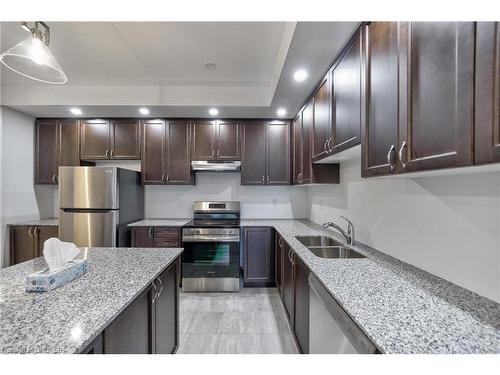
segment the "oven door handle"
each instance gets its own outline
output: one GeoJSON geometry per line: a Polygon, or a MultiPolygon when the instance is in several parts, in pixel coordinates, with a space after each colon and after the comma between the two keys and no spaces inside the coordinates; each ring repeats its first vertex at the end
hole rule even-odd
{"type": "Polygon", "coordinates": [[[240,237],[239,235],[227,236],[214,236],[192,235],[194,236],[188,235],[184,235],[183,237],[183,241],[184,243],[189,242],[238,242],[240,241],[240,237]]]}

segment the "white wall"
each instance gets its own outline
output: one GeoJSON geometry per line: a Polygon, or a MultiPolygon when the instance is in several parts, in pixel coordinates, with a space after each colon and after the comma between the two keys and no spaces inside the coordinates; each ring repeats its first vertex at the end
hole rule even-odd
{"type": "Polygon", "coordinates": [[[241,214],[243,218],[304,218],[306,213],[305,187],[278,187],[240,186],[240,173],[203,173],[197,174],[197,184],[193,186],[146,186],[145,195],[145,215],[149,218],[187,218],[192,217],[192,206],[194,200],[233,200],[241,202],[241,214]]]}
{"type": "Polygon", "coordinates": [[[1,128],[1,216],[1,235],[2,251],[0,258],[3,266],[9,264],[7,224],[29,220],[53,216],[53,208],[54,186],[34,186],[34,118],[22,113],[3,107],[3,118],[1,128]]]}
{"type": "Polygon", "coordinates": [[[356,226],[356,239],[388,254],[494,300],[500,303],[500,173],[496,173],[411,179],[361,179],[360,161],[348,161],[341,165],[341,184],[333,187],[307,187],[308,217],[319,224],[333,219],[341,224],[340,214],[350,218],[356,226]]]}

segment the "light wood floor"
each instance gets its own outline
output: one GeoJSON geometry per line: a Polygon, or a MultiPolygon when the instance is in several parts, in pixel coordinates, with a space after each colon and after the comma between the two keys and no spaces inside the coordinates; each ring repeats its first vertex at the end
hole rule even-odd
{"type": "Polygon", "coordinates": [[[297,349],[276,288],[242,288],[239,293],[180,293],[180,323],[181,329],[180,344],[177,354],[278,354],[297,353],[297,349]]]}

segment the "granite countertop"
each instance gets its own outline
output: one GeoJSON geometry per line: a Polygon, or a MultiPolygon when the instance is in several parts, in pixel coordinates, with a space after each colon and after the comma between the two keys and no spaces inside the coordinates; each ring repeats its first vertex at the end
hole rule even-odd
{"type": "Polygon", "coordinates": [[[167,267],[183,252],[181,248],[91,248],[83,252],[89,262],[89,270],[82,276],[61,287],[45,293],[29,293],[25,291],[25,275],[46,268],[45,259],[39,258],[0,270],[0,353],[77,353],[82,350],[167,267]]]}
{"type": "Polygon", "coordinates": [[[324,259],[315,256],[294,237],[298,235],[328,235],[344,243],[343,237],[332,230],[324,228],[308,220],[286,220],[258,219],[256,220],[241,220],[241,226],[272,226],[279,233],[311,271],[379,349],[382,353],[500,353],[500,304],[458,286],[362,244],[357,243],[353,248],[367,257],[362,259],[324,259]]]}
{"type": "Polygon", "coordinates": [[[159,218],[157,219],[147,219],[128,224],[129,228],[131,226],[182,226],[186,224],[193,219],[188,218],[182,219],[163,219],[159,218]]]}
{"type": "Polygon", "coordinates": [[[47,218],[45,219],[39,219],[22,222],[13,223],[7,224],[12,226],[14,225],[29,226],[58,226],[58,218],[47,218]]]}

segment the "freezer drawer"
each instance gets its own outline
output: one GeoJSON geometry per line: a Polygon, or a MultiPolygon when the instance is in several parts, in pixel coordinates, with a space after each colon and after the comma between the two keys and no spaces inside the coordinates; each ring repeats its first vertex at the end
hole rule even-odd
{"type": "Polygon", "coordinates": [[[78,247],[112,247],[116,246],[117,236],[118,210],[98,211],[89,212],[60,210],[59,229],[59,235],[61,240],[75,243],[78,247]]]}
{"type": "Polygon", "coordinates": [[[59,167],[59,207],[64,208],[89,209],[115,209],[119,208],[117,176],[117,168],[109,167],[59,167]]]}

